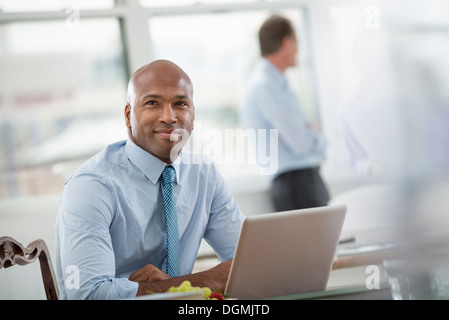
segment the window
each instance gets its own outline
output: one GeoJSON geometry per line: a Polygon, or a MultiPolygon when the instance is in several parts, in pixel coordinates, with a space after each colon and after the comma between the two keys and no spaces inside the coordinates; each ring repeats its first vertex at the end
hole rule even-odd
{"type": "Polygon", "coordinates": [[[37,1],[33,0],[0,0],[0,11],[7,12],[27,12],[50,11],[64,10],[69,9],[73,7],[80,9],[102,9],[111,8],[114,4],[114,0],[98,0],[94,1],[86,0],[75,0],[77,1],[69,0],[64,1],[58,0],[41,0],[37,1]]]}
{"type": "MultiPolygon", "coordinates": [[[[152,46],[155,59],[163,58],[173,60],[183,67],[191,77],[195,87],[195,95],[197,110],[201,113],[214,113],[215,121],[215,126],[238,126],[235,112],[240,104],[248,75],[260,55],[257,34],[259,27],[272,12],[265,10],[255,10],[253,11],[198,14],[155,17],[150,19],[149,24],[152,46]]],[[[291,9],[279,12],[292,20],[299,34],[301,49],[299,53],[299,67],[288,70],[288,77],[292,78],[296,90],[305,108],[311,116],[318,117],[318,110],[315,103],[313,85],[311,81],[311,69],[310,48],[305,35],[306,31],[304,12],[299,9],[291,9]]]]}
{"type": "MultiPolygon", "coordinates": [[[[264,3],[243,0],[230,3],[210,0],[201,2],[180,1],[160,4],[156,1],[132,0],[112,1],[66,1],[46,0],[41,2],[5,0],[0,2],[0,8],[5,14],[0,19],[0,66],[3,71],[0,80],[0,198],[18,197],[60,192],[64,182],[78,165],[109,143],[126,138],[123,114],[128,76],[128,72],[152,60],[161,58],[173,60],[188,72],[194,84],[195,92],[196,118],[203,130],[214,129],[221,131],[239,128],[238,110],[247,78],[259,55],[257,32],[264,19],[275,12],[288,16],[295,25],[300,40],[299,67],[288,71],[287,75],[292,81],[303,106],[310,116],[318,120],[319,116],[312,79],[313,73],[305,11],[294,1],[284,1],[279,6],[275,0],[264,3]],[[180,9],[190,7],[187,13],[180,9]],[[145,22],[148,29],[142,32],[145,22]]],[[[240,176],[243,171],[258,174],[256,163],[248,167],[226,162],[221,168],[225,178],[240,176]]],[[[214,159],[223,145],[203,144],[214,159]]]]}
{"type": "MultiPolygon", "coordinates": [[[[119,24],[116,19],[107,18],[103,19],[83,19],[76,28],[69,27],[66,20],[51,21],[21,22],[0,25],[0,68],[2,72],[0,79],[0,198],[27,196],[61,191],[68,173],[63,170],[65,164],[72,162],[78,163],[99,150],[107,143],[123,138],[124,126],[120,126],[122,122],[127,80],[119,24]]],[[[66,169],[71,171],[73,166],[66,169]]]]}
{"type": "MultiPolygon", "coordinates": [[[[253,3],[258,1],[256,0],[226,0],[228,1],[220,0],[173,0],[169,1],[163,0],[140,0],[140,4],[143,6],[152,7],[164,7],[169,6],[173,7],[180,6],[190,6],[188,5],[195,6],[203,5],[218,4],[226,4],[226,6],[232,5],[238,3],[236,4],[247,3],[253,3]]],[[[274,2],[279,1],[283,1],[281,0],[267,0],[274,2]]]]}
{"type": "MultiPolygon", "coordinates": [[[[222,131],[213,148],[205,141],[195,150],[211,156],[227,178],[238,177],[245,173],[258,174],[254,159],[250,159],[245,148],[246,158],[241,161],[224,160],[223,138],[226,130],[239,128],[238,110],[243,97],[247,79],[255,64],[260,57],[258,38],[258,30],[265,19],[275,11],[256,9],[255,10],[216,12],[217,13],[167,14],[150,18],[149,25],[151,44],[155,59],[169,59],[180,65],[190,76],[194,85],[194,100],[196,107],[196,121],[201,123],[201,129],[222,131]]],[[[311,79],[312,67],[304,11],[298,7],[293,9],[277,10],[276,12],[290,18],[299,36],[300,46],[298,67],[289,69],[287,74],[298,97],[308,115],[318,121],[319,115],[315,99],[314,85],[311,79]]],[[[198,138],[197,131],[193,130],[193,138],[198,138]]],[[[211,138],[204,135],[201,140],[211,138]]]]}

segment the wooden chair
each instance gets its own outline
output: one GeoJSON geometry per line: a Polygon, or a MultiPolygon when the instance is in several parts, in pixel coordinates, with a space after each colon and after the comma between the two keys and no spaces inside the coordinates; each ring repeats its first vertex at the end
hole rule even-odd
{"type": "Polygon", "coordinates": [[[6,237],[0,237],[0,268],[7,268],[16,265],[26,265],[34,262],[39,258],[42,276],[47,299],[50,300],[58,300],[59,293],[55,275],[47,246],[43,240],[39,239],[31,243],[27,247],[23,247],[21,243],[10,237],[4,236],[6,237]]]}

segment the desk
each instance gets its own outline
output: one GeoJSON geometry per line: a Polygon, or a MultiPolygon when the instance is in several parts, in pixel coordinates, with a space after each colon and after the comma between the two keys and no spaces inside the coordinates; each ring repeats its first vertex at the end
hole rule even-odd
{"type": "Polygon", "coordinates": [[[275,297],[267,299],[266,300],[337,300],[392,300],[391,290],[388,284],[384,283],[380,285],[379,289],[369,289],[364,285],[358,285],[335,288],[330,289],[322,291],[309,292],[305,293],[294,294],[286,296],[275,297]]]}
{"type": "Polygon", "coordinates": [[[390,242],[376,242],[374,243],[355,243],[340,245],[335,258],[328,282],[327,289],[323,291],[301,293],[278,297],[273,297],[274,300],[308,300],[312,299],[319,300],[393,300],[391,290],[383,268],[383,262],[384,260],[396,257],[399,251],[398,247],[390,242]],[[379,287],[378,289],[369,289],[366,283],[367,279],[372,275],[368,266],[376,268],[377,272],[379,287]]]}
{"type": "Polygon", "coordinates": [[[366,280],[371,274],[367,272],[367,265],[360,265],[342,268],[333,269],[330,274],[326,290],[301,293],[269,298],[268,300],[391,300],[393,299],[388,281],[385,275],[382,264],[374,264],[379,270],[379,289],[369,289],[366,284],[366,280]]]}
{"type": "Polygon", "coordinates": [[[372,243],[341,245],[337,248],[337,251],[332,268],[333,270],[338,269],[359,266],[375,265],[382,264],[384,260],[396,257],[400,254],[400,246],[391,242],[378,242],[376,243],[372,243]]]}

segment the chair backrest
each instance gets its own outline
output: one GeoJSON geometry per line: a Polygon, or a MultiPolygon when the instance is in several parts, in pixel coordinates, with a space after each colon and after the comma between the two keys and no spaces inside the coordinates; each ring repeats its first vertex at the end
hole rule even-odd
{"type": "Polygon", "coordinates": [[[30,243],[27,247],[23,247],[21,243],[10,237],[6,236],[4,237],[0,237],[0,268],[7,268],[16,265],[26,265],[32,263],[38,259],[39,259],[42,276],[47,299],[50,300],[57,300],[59,296],[59,292],[48,248],[44,241],[40,239],[30,243]]]}

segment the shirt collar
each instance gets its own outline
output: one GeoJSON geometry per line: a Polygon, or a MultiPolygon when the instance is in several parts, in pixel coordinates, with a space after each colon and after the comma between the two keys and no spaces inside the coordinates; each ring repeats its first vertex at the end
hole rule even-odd
{"type": "MultiPolygon", "coordinates": [[[[164,169],[168,164],[162,161],[141,148],[135,144],[132,140],[128,138],[126,142],[125,148],[125,152],[129,159],[153,184],[157,183],[164,169]]],[[[171,165],[174,167],[176,176],[174,182],[180,185],[180,164],[181,154],[171,165]]]]}
{"type": "Polygon", "coordinates": [[[261,58],[260,62],[261,68],[263,68],[274,82],[278,84],[282,87],[287,87],[288,83],[286,78],[283,73],[268,60],[265,58],[261,58]]]}

